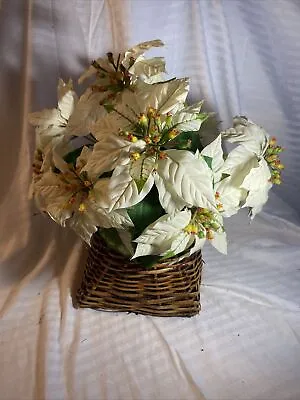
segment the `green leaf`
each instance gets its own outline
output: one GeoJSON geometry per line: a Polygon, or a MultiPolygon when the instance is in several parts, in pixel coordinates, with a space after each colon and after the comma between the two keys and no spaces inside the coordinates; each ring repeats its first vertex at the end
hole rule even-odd
{"type": "Polygon", "coordinates": [[[163,257],[163,259],[167,259],[175,256],[176,255],[174,251],[173,250],[169,250],[168,253],[167,251],[163,257]]]}
{"type": "Polygon", "coordinates": [[[223,172],[220,180],[221,181],[225,179],[230,176],[230,174],[224,173],[223,172]]]}
{"type": "Polygon", "coordinates": [[[149,225],[155,221],[165,213],[164,209],[160,206],[159,199],[157,190],[154,186],[149,194],[139,203],[127,209],[128,214],[130,217],[134,225],[133,239],[137,238],[146,228],[149,225]]]}
{"type": "Polygon", "coordinates": [[[137,179],[139,180],[134,179],[138,189],[138,193],[140,193],[145,185],[145,184],[147,180],[148,179],[137,179]]]}
{"type": "Polygon", "coordinates": [[[212,168],[212,164],[213,158],[208,156],[202,155],[204,156],[202,156],[205,161],[209,167],[211,170],[212,168]]]}
{"type": "Polygon", "coordinates": [[[169,142],[167,145],[168,148],[183,150],[190,150],[195,153],[197,149],[200,151],[204,148],[201,144],[199,133],[194,131],[189,131],[191,132],[183,132],[177,136],[174,140],[169,142]]]}
{"type": "Polygon", "coordinates": [[[115,107],[111,104],[103,104],[104,109],[105,108],[108,113],[109,113],[115,110],[115,107]]]}
{"type": "Polygon", "coordinates": [[[74,150],[63,157],[64,161],[69,164],[73,164],[75,166],[77,158],[79,157],[81,153],[84,146],[81,146],[81,147],[74,150]]]}
{"type": "Polygon", "coordinates": [[[148,255],[150,256],[145,256],[136,258],[135,261],[139,264],[140,264],[145,267],[150,269],[152,267],[162,259],[162,257],[161,256],[153,255],[148,255]]]}
{"type": "Polygon", "coordinates": [[[126,257],[130,257],[131,255],[127,249],[124,245],[120,237],[116,228],[112,228],[104,229],[103,228],[98,230],[98,233],[103,239],[109,248],[110,248],[118,253],[120,253],[126,257]]]}

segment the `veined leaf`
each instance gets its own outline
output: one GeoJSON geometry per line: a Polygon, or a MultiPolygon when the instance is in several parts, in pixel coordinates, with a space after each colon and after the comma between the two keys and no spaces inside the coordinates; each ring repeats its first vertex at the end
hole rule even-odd
{"type": "Polygon", "coordinates": [[[113,170],[117,166],[126,164],[130,162],[129,156],[130,152],[138,151],[144,148],[145,142],[141,140],[135,143],[129,142],[129,141],[115,135],[104,135],[99,138],[99,140],[94,146],[92,154],[91,154],[87,163],[84,168],[92,179],[96,178],[106,172],[113,170]]]}
{"type": "Polygon", "coordinates": [[[212,170],[213,171],[214,179],[215,182],[218,182],[221,178],[222,173],[220,171],[223,166],[224,162],[222,144],[221,135],[219,135],[215,140],[204,148],[201,152],[201,154],[212,170]]]}
{"type": "Polygon", "coordinates": [[[269,137],[268,133],[261,127],[246,119],[246,117],[240,117],[234,117],[234,127],[226,130],[222,132],[222,136],[227,140],[232,143],[237,143],[243,146],[250,152],[255,154],[260,157],[264,152],[268,145],[269,137]]]}
{"type": "Polygon", "coordinates": [[[59,99],[58,104],[58,108],[62,117],[63,117],[67,122],[70,116],[74,111],[75,106],[78,99],[76,93],[73,91],[68,91],[59,99]]]}
{"type": "Polygon", "coordinates": [[[172,120],[172,125],[177,129],[182,132],[189,131],[199,131],[202,123],[208,118],[208,114],[200,113],[200,110],[202,106],[203,102],[201,101],[191,106],[183,108],[177,112],[174,116],[172,120]]]}
{"type": "Polygon", "coordinates": [[[134,257],[136,257],[136,254],[141,254],[141,252],[149,254],[158,254],[162,255],[166,252],[171,249],[172,242],[176,239],[181,232],[188,224],[191,218],[191,212],[188,210],[184,210],[179,212],[172,216],[168,215],[164,215],[161,217],[147,228],[145,230],[135,241],[138,245],[134,257]],[[146,247],[141,245],[152,245],[146,247]]]}
{"type": "Polygon", "coordinates": [[[130,173],[136,184],[138,188],[139,192],[141,192],[143,188],[154,168],[155,164],[155,156],[147,156],[143,155],[137,160],[133,160],[130,165],[130,173]]]}
{"type": "Polygon", "coordinates": [[[159,175],[159,169],[154,175],[154,179],[159,195],[159,200],[161,205],[168,214],[173,214],[178,211],[180,211],[187,205],[185,201],[178,195],[174,189],[172,184],[159,175]]]}
{"type": "Polygon", "coordinates": [[[152,187],[154,182],[154,178],[151,174],[140,193],[134,180],[130,174],[130,164],[125,165],[120,165],[116,167],[110,180],[109,191],[110,202],[110,206],[109,211],[115,210],[121,208],[127,208],[132,206],[138,203],[148,194],[152,187]]]}
{"type": "Polygon", "coordinates": [[[156,40],[148,41],[143,42],[129,49],[125,52],[124,61],[123,59],[122,64],[127,68],[129,68],[131,56],[135,59],[142,55],[148,50],[154,47],[160,47],[164,46],[164,44],[161,40],[157,39],[156,40]]]}
{"type": "Polygon", "coordinates": [[[194,237],[184,232],[181,232],[173,241],[171,245],[171,250],[174,254],[175,255],[179,254],[183,252],[193,243],[194,239],[194,237]]]}
{"type": "Polygon", "coordinates": [[[166,159],[158,161],[158,166],[157,171],[162,178],[170,185],[172,185],[178,196],[183,199],[185,203],[191,206],[209,208],[207,209],[216,210],[215,198],[213,188],[212,175],[211,171],[203,159],[197,157],[190,152],[182,150],[168,150],[167,153],[168,157],[166,159]]]}
{"type": "Polygon", "coordinates": [[[151,77],[161,76],[161,74],[165,72],[165,63],[164,58],[159,57],[155,57],[150,59],[144,59],[143,57],[139,57],[130,69],[130,73],[141,77],[142,80],[150,84],[149,79],[153,84],[155,80],[151,79],[151,77]]]}

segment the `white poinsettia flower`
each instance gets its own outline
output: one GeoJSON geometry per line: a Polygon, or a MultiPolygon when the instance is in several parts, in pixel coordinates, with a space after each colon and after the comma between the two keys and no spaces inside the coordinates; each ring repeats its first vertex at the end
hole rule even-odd
{"type": "Polygon", "coordinates": [[[197,131],[207,116],[200,113],[202,102],[186,108],[184,104],[188,90],[188,81],[184,79],[156,85],[140,84],[135,92],[124,92],[122,96],[122,103],[115,105],[107,116],[94,125],[92,132],[99,142],[95,144],[93,152],[85,168],[93,176],[101,176],[104,172],[112,171],[117,167],[121,167],[112,173],[110,191],[112,201],[110,209],[118,207],[128,207],[135,204],[141,192],[145,197],[155,182],[158,189],[160,201],[165,210],[170,213],[182,209],[185,205],[215,209],[216,205],[213,192],[211,171],[203,160],[186,150],[161,150],[161,146],[165,146],[183,131],[187,129],[197,131]],[[125,184],[128,190],[124,191],[119,179],[125,184]],[[131,193],[135,193],[134,198],[127,197],[131,193]]]}
{"type": "Polygon", "coordinates": [[[36,145],[37,149],[44,151],[46,147],[50,144],[59,142],[66,132],[69,119],[73,112],[77,99],[77,94],[73,91],[71,81],[67,85],[60,79],[58,87],[58,93],[59,95],[57,108],[51,109],[45,109],[42,111],[29,114],[29,122],[36,127],[36,131],[37,141],[36,145]]]}
{"type": "Polygon", "coordinates": [[[222,138],[221,133],[215,140],[208,145],[201,151],[200,155],[205,161],[211,170],[213,177],[213,184],[217,207],[222,216],[227,217],[237,213],[241,207],[247,193],[244,189],[240,188],[242,182],[245,175],[241,174],[244,160],[238,158],[238,152],[232,151],[225,161],[222,146],[222,138]]]}
{"type": "Polygon", "coordinates": [[[255,154],[259,157],[263,156],[268,146],[270,137],[268,133],[261,127],[257,125],[243,116],[238,116],[233,119],[233,127],[226,130],[222,132],[222,136],[228,141],[232,143],[237,143],[245,146],[249,152],[251,152],[255,154]]]}
{"type": "MultiPolygon", "coordinates": [[[[270,139],[268,133],[262,128],[250,121],[245,117],[235,117],[233,127],[222,133],[223,137],[230,142],[239,144],[238,146],[230,152],[224,164],[223,172],[230,174],[230,181],[231,189],[241,189],[244,193],[241,199],[243,203],[243,207],[249,207],[250,211],[250,216],[253,218],[262,208],[268,198],[268,193],[272,186],[272,183],[281,184],[280,172],[284,167],[280,162],[278,155],[282,150],[281,146],[277,146],[275,138],[270,139]]],[[[222,184],[226,186],[226,181],[222,184]]]]}
{"type": "Polygon", "coordinates": [[[97,121],[107,114],[106,110],[99,104],[105,99],[105,95],[96,91],[89,87],[79,98],[77,102],[73,113],[69,119],[67,134],[72,135],[81,136],[85,136],[89,134],[93,125],[97,121]]]}
{"type": "Polygon", "coordinates": [[[264,159],[261,159],[256,167],[252,168],[249,174],[245,178],[240,187],[248,191],[246,201],[243,207],[249,207],[251,210],[251,217],[254,218],[254,216],[262,210],[263,206],[268,200],[268,193],[272,186],[271,179],[271,172],[269,167],[267,163],[264,159]]]}
{"type": "Polygon", "coordinates": [[[187,232],[185,235],[184,230],[191,220],[191,210],[183,210],[171,216],[169,215],[164,215],[152,224],[148,226],[142,234],[134,241],[138,244],[133,258],[148,255],[164,255],[172,250],[175,254],[185,250],[189,243],[190,236],[187,232]],[[181,238],[181,233],[184,236],[180,242],[179,238],[181,238]]]}
{"type": "Polygon", "coordinates": [[[89,156],[90,150],[84,147],[73,168],[69,166],[63,161],[60,162],[61,168],[61,172],[46,171],[34,185],[34,196],[38,207],[43,211],[47,212],[54,221],[63,226],[68,226],[75,230],[85,241],[89,243],[91,236],[99,227],[106,228],[116,228],[120,229],[133,225],[125,209],[111,212],[99,205],[100,200],[106,196],[107,188],[107,178],[94,182],[83,169],[89,156]]]}
{"type": "Polygon", "coordinates": [[[120,90],[124,86],[132,84],[139,78],[147,83],[153,83],[162,78],[162,75],[165,71],[165,63],[164,58],[158,57],[146,59],[142,55],[148,50],[155,47],[161,47],[165,44],[159,40],[150,41],[141,43],[128,50],[123,54],[119,54],[116,59],[112,53],[107,53],[107,58],[98,58],[81,76],[78,82],[81,83],[85,80],[94,76],[97,78],[96,83],[101,88],[106,88],[110,89],[114,86],[119,86],[120,90]]]}
{"type": "Polygon", "coordinates": [[[233,140],[229,136],[230,129],[226,135],[221,134],[210,144],[201,151],[201,155],[209,165],[212,170],[214,181],[214,188],[216,195],[217,206],[220,213],[225,217],[229,217],[238,212],[240,208],[245,207],[252,209],[251,213],[252,217],[261,210],[268,197],[268,192],[272,185],[270,184],[271,174],[270,169],[267,163],[263,157],[268,148],[268,135],[260,128],[251,123],[250,131],[253,133],[240,131],[240,137],[235,131],[233,134],[233,140]],[[243,143],[234,148],[224,160],[222,145],[222,136],[229,140],[234,142],[243,143]],[[254,180],[260,181],[258,187],[254,180]]]}
{"type": "Polygon", "coordinates": [[[206,239],[219,251],[225,254],[227,253],[227,247],[226,234],[223,227],[222,217],[218,214],[214,213],[207,209],[199,208],[192,213],[190,209],[177,212],[172,215],[167,214],[161,217],[156,221],[147,227],[144,231],[135,241],[137,245],[133,258],[149,255],[159,255],[168,258],[184,252],[186,255],[190,255],[203,248],[206,239]]]}

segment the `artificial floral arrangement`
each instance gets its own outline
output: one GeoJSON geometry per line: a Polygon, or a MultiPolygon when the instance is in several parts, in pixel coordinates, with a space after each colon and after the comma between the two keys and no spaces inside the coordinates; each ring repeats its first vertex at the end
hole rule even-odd
{"type": "Polygon", "coordinates": [[[87,80],[89,84],[81,96],[76,95],[71,79],[66,83],[60,80],[58,86],[58,104],[56,108],[30,114],[29,122],[36,127],[36,147],[32,185],[34,198],[38,207],[60,225],[71,228],[86,242],[92,246],[85,277],[84,287],[81,291],[81,306],[151,313],[156,309],[162,309],[155,315],[193,315],[199,311],[199,289],[201,262],[199,255],[205,243],[209,243],[222,253],[228,252],[223,219],[231,216],[246,206],[252,219],[261,210],[268,198],[268,192],[274,184],[281,184],[281,171],[284,167],[277,156],[283,150],[266,131],[243,116],[233,118],[233,127],[215,134],[215,139],[205,146],[206,123],[214,116],[202,111],[202,101],[192,105],[186,103],[189,87],[189,79],[167,79],[164,59],[160,57],[146,59],[143,54],[150,48],[164,46],[160,39],[142,43],[115,57],[112,53],[93,62],[78,80],[80,84],[87,80]],[[167,290],[168,306],[164,302],[164,281],[168,280],[168,289],[172,280],[179,280],[183,286],[179,298],[185,305],[190,292],[195,293],[192,301],[196,308],[190,314],[184,305],[184,310],[167,311],[176,303],[176,282],[171,295],[167,290]],[[158,285],[155,299],[138,291],[147,286],[141,275],[142,271],[151,282],[148,286],[154,288],[153,275],[158,285]],[[188,262],[194,267],[198,265],[198,273],[193,272],[193,290],[184,266],[188,262]],[[112,289],[103,271],[118,263],[118,267],[110,271],[111,279],[118,278],[112,289]],[[123,274],[127,275],[124,287],[120,287],[120,264],[123,274]],[[158,266],[162,266],[164,277],[159,281],[158,266]],[[226,143],[233,143],[231,152],[224,151],[226,143]],[[128,290],[132,294],[124,298],[120,293],[128,290]],[[109,296],[113,297],[109,305],[104,303],[109,296]],[[137,289],[131,289],[134,281],[137,289]]]}

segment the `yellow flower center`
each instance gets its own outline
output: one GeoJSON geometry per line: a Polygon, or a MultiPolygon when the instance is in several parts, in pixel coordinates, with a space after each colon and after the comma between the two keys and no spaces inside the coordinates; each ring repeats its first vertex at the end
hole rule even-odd
{"type": "Polygon", "coordinates": [[[86,207],[84,203],[81,203],[79,206],[78,210],[80,211],[78,212],[82,212],[86,211],[86,207]]]}

